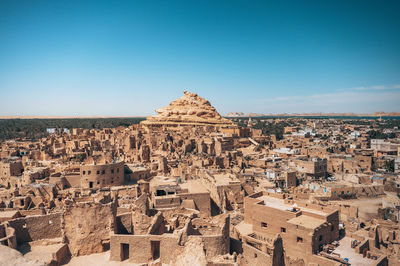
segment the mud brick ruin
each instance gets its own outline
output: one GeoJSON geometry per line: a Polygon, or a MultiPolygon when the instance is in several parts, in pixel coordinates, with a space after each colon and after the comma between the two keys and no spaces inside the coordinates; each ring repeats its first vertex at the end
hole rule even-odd
{"type": "Polygon", "coordinates": [[[208,101],[194,93],[184,91],[184,95],[139,124],[126,127],[99,129],[72,128],[69,133],[53,133],[37,141],[9,140],[0,143],[0,260],[23,265],[59,265],[88,256],[105,253],[110,262],[126,262],[142,265],[320,265],[326,266],[351,265],[400,265],[400,199],[399,159],[400,145],[398,128],[390,131],[397,136],[393,139],[370,139],[368,133],[371,127],[379,128],[381,121],[375,120],[368,125],[332,119],[287,118],[282,138],[278,138],[262,130],[262,125],[277,125],[281,119],[223,118],[208,101]],[[395,165],[391,171],[385,168],[390,164],[395,165]]]}

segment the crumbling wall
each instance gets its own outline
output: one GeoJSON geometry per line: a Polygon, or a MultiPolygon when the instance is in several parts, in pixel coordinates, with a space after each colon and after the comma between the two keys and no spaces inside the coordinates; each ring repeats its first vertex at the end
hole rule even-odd
{"type": "Polygon", "coordinates": [[[211,210],[210,193],[206,192],[208,193],[185,193],[179,194],[180,198],[183,200],[193,200],[197,209],[198,210],[199,210],[202,217],[209,217],[211,214],[211,210]]]}
{"type": "Polygon", "coordinates": [[[307,264],[305,265],[315,265],[332,266],[340,266],[343,264],[341,263],[327,258],[320,256],[316,255],[312,255],[307,257],[306,257],[305,261],[307,264]]]}
{"type": "Polygon", "coordinates": [[[159,212],[153,217],[149,228],[147,232],[147,234],[160,235],[161,235],[164,233],[165,221],[163,216],[161,212],[159,212]]]}
{"type": "Polygon", "coordinates": [[[274,240],[273,244],[274,248],[273,255],[273,265],[284,265],[284,256],[283,241],[282,237],[279,235],[277,235],[277,236],[274,240]]]}
{"type": "Polygon", "coordinates": [[[206,256],[208,260],[215,256],[229,253],[230,249],[230,240],[229,233],[230,219],[229,215],[225,215],[216,218],[219,220],[220,231],[216,234],[211,235],[189,236],[189,238],[201,238],[204,245],[204,249],[206,252],[206,256]]]}
{"type": "Polygon", "coordinates": [[[227,239],[222,235],[218,235],[214,236],[189,236],[189,240],[191,238],[202,238],[204,244],[204,248],[206,251],[206,255],[207,259],[210,259],[215,256],[224,254],[229,253],[230,241],[231,240],[227,239]]]}
{"type": "Polygon", "coordinates": [[[0,225],[0,245],[5,245],[10,247],[11,248],[17,248],[17,244],[16,237],[15,229],[9,226],[10,225],[6,222],[1,224],[0,225]]]}
{"type": "Polygon", "coordinates": [[[70,251],[73,256],[86,255],[103,252],[108,248],[110,240],[110,233],[114,232],[114,228],[116,215],[116,206],[115,202],[104,204],[92,202],[77,203],[73,202],[66,202],[63,215],[63,233],[64,241],[69,244],[70,251]]]}
{"type": "Polygon", "coordinates": [[[342,218],[358,218],[358,208],[357,206],[347,205],[339,205],[340,207],[340,211],[341,219],[344,220],[348,220],[342,218]]]}
{"type": "Polygon", "coordinates": [[[149,200],[147,194],[143,194],[137,198],[134,202],[133,205],[133,209],[137,212],[141,212],[139,213],[146,214],[146,216],[149,212],[149,200]]]}
{"type": "Polygon", "coordinates": [[[179,246],[175,249],[174,254],[172,257],[171,265],[179,266],[194,265],[208,265],[204,249],[204,246],[201,239],[197,238],[192,238],[183,246],[179,246]]]}
{"type": "Polygon", "coordinates": [[[246,265],[263,266],[273,265],[273,258],[272,256],[257,249],[247,244],[243,244],[243,257],[244,255],[246,261],[246,265]]]}
{"type": "Polygon", "coordinates": [[[35,209],[23,210],[19,210],[20,214],[23,216],[29,216],[38,215],[42,215],[46,214],[45,209],[43,208],[39,208],[41,209],[35,209]]]}
{"type": "Polygon", "coordinates": [[[132,215],[133,230],[135,234],[140,234],[138,235],[146,234],[148,231],[150,227],[152,219],[152,217],[150,217],[144,214],[136,212],[133,212],[132,215]]]}
{"type": "Polygon", "coordinates": [[[355,247],[355,252],[359,254],[366,254],[367,251],[369,251],[369,240],[367,239],[362,242],[362,243],[355,247]]]}
{"type": "Polygon", "coordinates": [[[121,214],[117,216],[116,217],[117,234],[133,234],[132,213],[130,212],[127,213],[121,214]]]}
{"type": "Polygon", "coordinates": [[[17,241],[19,245],[28,242],[35,241],[43,239],[49,239],[54,238],[61,237],[61,213],[57,213],[53,214],[45,215],[30,216],[16,219],[8,221],[9,225],[15,229],[17,241]]]}

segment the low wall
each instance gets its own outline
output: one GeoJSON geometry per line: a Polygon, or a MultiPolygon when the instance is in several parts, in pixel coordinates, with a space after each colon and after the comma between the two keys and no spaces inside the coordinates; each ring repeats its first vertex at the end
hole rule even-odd
{"type": "Polygon", "coordinates": [[[387,256],[383,256],[383,254],[374,264],[374,266],[386,266],[388,265],[388,261],[387,256]]]}
{"type": "Polygon", "coordinates": [[[9,225],[15,229],[17,241],[19,245],[28,242],[35,241],[43,239],[48,239],[61,237],[61,213],[54,213],[56,214],[43,215],[31,216],[19,218],[12,220],[8,221],[9,225]]]}
{"type": "Polygon", "coordinates": [[[248,264],[246,265],[263,266],[272,266],[273,264],[273,260],[272,256],[269,255],[245,243],[243,245],[243,254],[248,264]]]}
{"type": "Polygon", "coordinates": [[[308,257],[306,261],[308,263],[307,265],[315,265],[332,266],[339,266],[343,265],[341,263],[324,257],[316,255],[311,255],[313,256],[308,257]]]}
{"type": "Polygon", "coordinates": [[[367,238],[365,241],[360,244],[356,247],[355,246],[355,251],[359,254],[363,254],[367,252],[368,250],[369,252],[369,241],[367,238]]]}
{"type": "Polygon", "coordinates": [[[207,259],[210,259],[215,256],[229,253],[230,245],[230,239],[226,239],[223,235],[218,235],[214,236],[190,236],[187,238],[201,238],[204,244],[205,252],[206,250],[206,255],[207,259]]]}
{"type": "Polygon", "coordinates": [[[121,245],[125,244],[129,245],[128,250],[129,255],[125,255],[129,257],[129,262],[134,263],[147,263],[152,261],[152,254],[151,241],[160,241],[160,255],[161,263],[170,263],[173,254],[175,249],[178,248],[179,236],[170,234],[165,234],[163,235],[111,235],[110,258],[111,261],[121,261],[121,245]]]}
{"type": "Polygon", "coordinates": [[[11,227],[7,227],[7,224],[5,223],[1,224],[0,225],[0,245],[5,245],[10,247],[11,248],[16,248],[17,246],[16,236],[15,233],[15,229],[11,227]]]}

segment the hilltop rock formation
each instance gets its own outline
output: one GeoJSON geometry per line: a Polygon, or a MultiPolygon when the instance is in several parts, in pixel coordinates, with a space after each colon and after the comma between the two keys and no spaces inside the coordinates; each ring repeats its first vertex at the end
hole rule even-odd
{"type": "Polygon", "coordinates": [[[158,115],[147,117],[147,120],[142,122],[143,125],[151,126],[152,125],[181,126],[187,125],[196,126],[207,125],[223,127],[235,127],[235,124],[231,121],[222,117],[210,103],[210,102],[194,93],[184,91],[184,95],[181,97],[173,101],[167,106],[156,110],[158,115]]]}

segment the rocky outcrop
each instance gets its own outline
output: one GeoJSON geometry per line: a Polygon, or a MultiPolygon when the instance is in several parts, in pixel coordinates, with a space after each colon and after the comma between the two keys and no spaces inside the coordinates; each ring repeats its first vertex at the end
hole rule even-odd
{"type": "Polygon", "coordinates": [[[147,117],[147,120],[140,123],[148,126],[155,125],[178,126],[191,125],[196,126],[207,125],[223,127],[235,127],[235,124],[231,121],[222,117],[210,103],[210,102],[194,93],[184,91],[184,96],[173,101],[167,106],[156,110],[158,115],[147,117]]]}

